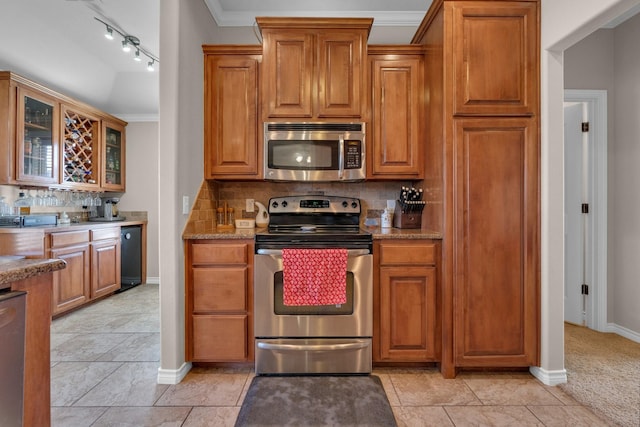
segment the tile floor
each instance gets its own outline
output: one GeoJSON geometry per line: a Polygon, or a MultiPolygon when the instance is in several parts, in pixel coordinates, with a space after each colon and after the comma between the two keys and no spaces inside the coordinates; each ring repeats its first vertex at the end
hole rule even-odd
{"type": "MultiPolygon", "coordinates": [[[[159,355],[158,285],[146,284],[116,295],[53,321],[51,353],[52,401],[52,425],[61,427],[88,426],[233,426],[253,374],[250,369],[226,369],[194,368],[179,385],[160,385],[156,383],[159,355]]],[[[434,369],[387,369],[375,369],[373,373],[381,378],[399,426],[610,426],[556,387],[544,386],[528,373],[512,374],[462,373],[454,380],[446,380],[434,369]]]]}

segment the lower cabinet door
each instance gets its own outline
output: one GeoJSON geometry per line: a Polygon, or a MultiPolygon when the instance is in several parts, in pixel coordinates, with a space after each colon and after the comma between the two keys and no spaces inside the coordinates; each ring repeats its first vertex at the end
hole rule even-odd
{"type": "Polygon", "coordinates": [[[92,243],[92,269],[91,292],[91,297],[96,298],[114,292],[120,288],[121,284],[120,244],[119,240],[111,239],[92,243]]]}
{"type": "Polygon", "coordinates": [[[53,316],[81,305],[88,301],[90,297],[90,248],[89,243],[56,249],[51,249],[50,254],[51,258],[56,258],[64,260],[67,264],[66,268],[53,273],[53,293],[52,304],[53,316]]]}
{"type": "Polygon", "coordinates": [[[433,361],[438,356],[436,342],[436,267],[416,266],[412,267],[380,267],[380,361],[393,361],[412,362],[433,361]]]}
{"type": "Polygon", "coordinates": [[[248,358],[247,338],[248,328],[248,315],[195,315],[192,317],[193,335],[192,343],[193,361],[206,361],[210,362],[223,361],[246,361],[248,358]]]}

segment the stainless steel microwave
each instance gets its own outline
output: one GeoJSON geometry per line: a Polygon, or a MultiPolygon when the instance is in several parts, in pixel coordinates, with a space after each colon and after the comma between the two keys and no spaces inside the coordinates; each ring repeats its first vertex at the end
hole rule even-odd
{"type": "Polygon", "coordinates": [[[281,181],[340,181],[344,182],[364,180],[366,176],[365,147],[365,123],[276,122],[264,122],[264,180],[281,181]]]}

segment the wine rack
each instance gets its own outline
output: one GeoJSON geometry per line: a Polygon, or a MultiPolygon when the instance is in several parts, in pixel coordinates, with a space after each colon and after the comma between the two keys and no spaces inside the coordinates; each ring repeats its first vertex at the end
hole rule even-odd
{"type": "Polygon", "coordinates": [[[75,112],[71,110],[65,110],[64,115],[64,139],[63,154],[64,152],[62,182],[65,183],[97,185],[96,159],[98,135],[99,135],[99,120],[75,112]]]}

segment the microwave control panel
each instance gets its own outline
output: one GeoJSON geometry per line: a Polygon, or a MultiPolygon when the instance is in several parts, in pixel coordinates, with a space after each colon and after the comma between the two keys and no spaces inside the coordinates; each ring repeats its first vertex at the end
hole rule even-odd
{"type": "Polygon", "coordinates": [[[361,161],[362,157],[361,152],[361,141],[357,140],[344,140],[345,148],[345,169],[356,169],[361,168],[361,161]]]}

